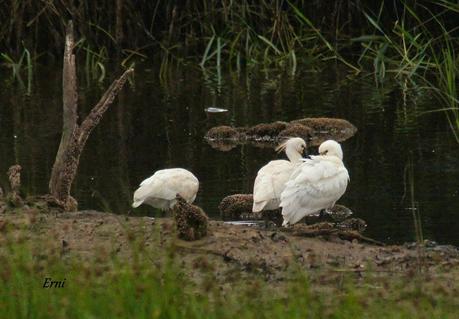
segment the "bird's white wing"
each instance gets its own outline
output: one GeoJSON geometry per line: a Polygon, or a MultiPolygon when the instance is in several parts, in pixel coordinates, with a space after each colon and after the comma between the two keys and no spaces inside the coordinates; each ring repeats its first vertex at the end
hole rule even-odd
{"type": "Polygon", "coordinates": [[[146,179],[141,183],[139,188],[134,192],[134,202],[133,206],[136,207],[147,201],[152,198],[162,199],[166,200],[170,200],[175,199],[176,193],[172,187],[171,187],[169,178],[163,174],[159,171],[152,176],[146,179]]]}
{"type": "Polygon", "coordinates": [[[170,201],[175,199],[176,195],[179,194],[188,202],[194,201],[199,187],[199,182],[195,176],[190,172],[184,169],[167,169],[158,171],[152,176],[144,180],[134,194],[134,202],[133,206],[136,207],[149,200],[150,199],[158,199],[170,201]]]}
{"type": "Polygon", "coordinates": [[[322,209],[331,207],[345,192],[349,179],[348,171],[344,166],[341,161],[319,156],[315,156],[307,160],[296,169],[295,169],[286,185],[285,189],[281,195],[281,204],[284,223],[293,224],[297,222],[306,215],[312,214],[322,209]]]}
{"type": "Polygon", "coordinates": [[[260,169],[255,180],[253,194],[254,201],[253,208],[253,212],[259,212],[271,201],[280,201],[280,196],[285,187],[285,184],[293,170],[293,166],[289,161],[281,160],[275,160],[277,161],[272,161],[260,169]]]}

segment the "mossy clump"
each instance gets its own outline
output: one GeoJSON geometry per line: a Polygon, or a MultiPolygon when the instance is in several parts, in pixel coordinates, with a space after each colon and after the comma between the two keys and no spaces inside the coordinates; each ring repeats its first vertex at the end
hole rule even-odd
{"type": "Polygon", "coordinates": [[[223,140],[227,139],[236,140],[240,138],[240,133],[235,128],[228,126],[218,126],[212,128],[206,133],[205,138],[209,140],[223,140]]]}
{"type": "MultiPolygon", "coordinates": [[[[206,134],[205,138],[209,144],[214,141],[236,143],[240,144],[251,143],[259,146],[266,142],[268,147],[273,147],[278,140],[294,137],[300,137],[306,140],[309,146],[319,146],[324,140],[332,139],[341,142],[351,137],[357,132],[357,128],[349,122],[343,119],[329,118],[305,118],[288,122],[278,121],[271,123],[263,123],[250,127],[241,127],[219,126],[211,128],[206,134]]],[[[227,151],[234,147],[234,144],[228,144],[220,145],[216,144],[210,146],[223,151],[227,151]]]]}
{"type": "Polygon", "coordinates": [[[286,129],[285,129],[280,132],[278,136],[278,139],[283,140],[281,139],[286,139],[294,137],[298,137],[303,138],[306,142],[313,134],[313,129],[307,126],[297,123],[289,125],[286,129]]]}
{"type": "Polygon", "coordinates": [[[259,220],[263,219],[267,225],[269,221],[273,222],[277,226],[281,226],[283,220],[280,208],[273,210],[265,210],[258,213],[252,213],[253,201],[253,194],[234,194],[225,197],[220,203],[218,207],[221,214],[222,219],[227,220],[259,220]]]}
{"type": "Polygon", "coordinates": [[[179,195],[176,196],[177,202],[173,209],[177,232],[178,237],[183,240],[192,241],[200,239],[207,235],[208,227],[208,218],[204,211],[200,207],[188,203],[179,195]]]}
{"type": "Polygon", "coordinates": [[[336,118],[305,118],[297,120],[289,122],[292,124],[300,124],[308,127],[312,129],[313,131],[318,133],[325,132],[332,134],[340,134],[338,133],[344,134],[344,133],[353,135],[357,132],[357,128],[347,120],[336,118]]]}
{"type": "Polygon", "coordinates": [[[367,224],[363,219],[357,218],[349,218],[337,224],[337,228],[346,230],[355,231],[359,233],[363,233],[366,229],[367,228],[367,224]]]}
{"type": "Polygon", "coordinates": [[[247,130],[245,133],[249,139],[250,138],[259,139],[268,137],[269,138],[276,138],[279,134],[279,133],[287,128],[288,124],[288,123],[280,121],[275,121],[277,122],[269,123],[262,123],[249,128],[247,130]]]}
{"type": "Polygon", "coordinates": [[[253,194],[234,194],[225,197],[220,203],[218,207],[222,218],[226,220],[254,219],[253,218],[252,208],[253,204],[253,194]]]}

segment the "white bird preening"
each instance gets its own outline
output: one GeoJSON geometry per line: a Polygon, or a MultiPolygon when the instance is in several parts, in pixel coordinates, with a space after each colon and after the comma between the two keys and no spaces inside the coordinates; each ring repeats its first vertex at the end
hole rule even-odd
{"type": "Polygon", "coordinates": [[[273,210],[279,208],[280,201],[280,197],[291,174],[297,165],[301,164],[302,156],[306,146],[305,140],[297,137],[289,139],[277,147],[275,150],[279,152],[284,150],[289,160],[277,160],[271,161],[260,169],[257,174],[254,184],[253,195],[253,212],[259,212],[263,210],[273,210]]]}
{"type": "Polygon", "coordinates": [[[173,208],[177,202],[176,195],[179,194],[187,203],[191,203],[195,200],[199,187],[199,181],[192,173],[185,169],[181,168],[172,168],[168,169],[158,170],[150,177],[141,182],[140,187],[136,190],[134,194],[132,207],[136,208],[142,204],[146,204],[162,210],[167,210],[173,208]]]}
{"type": "Polygon", "coordinates": [[[333,140],[327,140],[320,145],[319,150],[319,155],[307,159],[294,170],[281,195],[281,203],[283,219],[283,226],[291,225],[296,223],[307,215],[313,214],[323,209],[328,209],[334,206],[335,202],[344,194],[349,180],[349,174],[342,161],[343,157],[343,153],[340,144],[333,140]]]}

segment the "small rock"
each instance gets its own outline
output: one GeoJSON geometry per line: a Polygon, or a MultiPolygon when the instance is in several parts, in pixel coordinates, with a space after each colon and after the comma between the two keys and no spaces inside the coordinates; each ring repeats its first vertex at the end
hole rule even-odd
{"type": "Polygon", "coordinates": [[[275,232],[270,236],[272,241],[276,242],[283,241],[287,242],[288,241],[286,237],[282,234],[277,233],[279,232],[275,232]]]}
{"type": "Polygon", "coordinates": [[[366,230],[367,226],[366,222],[362,219],[358,218],[351,218],[343,221],[337,224],[338,228],[355,231],[362,233],[366,230]]]}

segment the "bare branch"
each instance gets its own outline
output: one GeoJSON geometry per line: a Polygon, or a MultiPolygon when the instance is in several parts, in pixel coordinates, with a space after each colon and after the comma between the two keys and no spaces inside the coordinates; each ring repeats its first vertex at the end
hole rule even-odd
{"type": "Polygon", "coordinates": [[[75,46],[72,21],[69,21],[66,31],[66,39],[63,66],[63,105],[64,113],[63,124],[64,128],[63,133],[63,137],[69,138],[77,121],[77,105],[78,101],[76,69],[75,56],[73,52],[74,46],[75,46]]]}
{"type": "Polygon", "coordinates": [[[100,121],[102,117],[126,82],[128,76],[134,69],[129,69],[124,72],[119,79],[115,80],[106,91],[98,103],[96,104],[80,126],[77,124],[77,104],[78,100],[76,66],[75,57],[73,52],[75,44],[73,32],[73,25],[71,21],[67,25],[66,33],[67,31],[64,55],[63,76],[63,131],[60,145],[52,171],[49,186],[50,194],[55,198],[55,202],[62,206],[66,211],[77,210],[77,201],[70,195],[71,187],[78,169],[80,157],[86,142],[91,132],[100,121]]]}
{"type": "Polygon", "coordinates": [[[79,144],[83,146],[86,142],[86,141],[94,127],[99,123],[103,115],[112,103],[118,93],[123,87],[127,79],[127,76],[133,71],[132,67],[123,73],[118,79],[113,82],[103,95],[97,104],[96,104],[80,126],[80,131],[79,144]]]}
{"type": "Polygon", "coordinates": [[[74,132],[77,128],[77,107],[78,98],[76,69],[75,56],[73,52],[74,46],[75,46],[72,21],[69,21],[66,28],[66,38],[63,62],[63,76],[62,80],[63,88],[63,126],[61,140],[54,164],[49,184],[50,189],[53,191],[58,183],[60,169],[57,169],[62,165],[62,161],[64,157],[64,152],[71,139],[74,132]]]}

